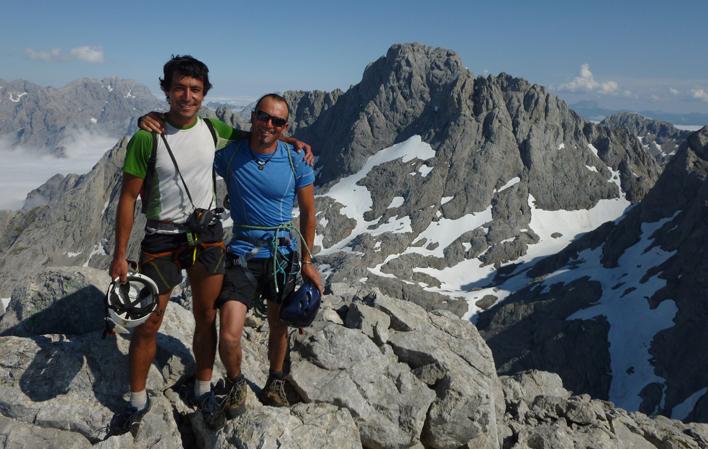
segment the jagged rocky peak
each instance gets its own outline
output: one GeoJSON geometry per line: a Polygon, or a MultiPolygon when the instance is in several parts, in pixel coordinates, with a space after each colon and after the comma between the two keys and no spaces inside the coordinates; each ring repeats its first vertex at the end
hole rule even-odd
{"type": "Polygon", "coordinates": [[[704,375],[708,365],[704,349],[708,341],[708,330],[701,324],[707,321],[708,265],[705,256],[708,246],[708,126],[689,136],[668,164],[657,183],[641,202],[616,223],[608,223],[578,239],[562,251],[538,262],[517,267],[515,277],[498,277],[493,290],[507,299],[479,316],[478,327],[493,351],[498,370],[504,374],[530,368],[559,372],[565,385],[577,393],[588,393],[597,398],[608,399],[624,408],[691,421],[708,422],[708,384],[704,375]]]}
{"type": "Polygon", "coordinates": [[[672,124],[666,121],[647,118],[638,113],[628,112],[622,112],[612,115],[604,119],[599,125],[614,129],[624,129],[631,135],[635,136],[640,142],[645,151],[652,155],[660,164],[666,164],[675,153],[691,132],[685,130],[681,130],[677,128],[672,124]]]}
{"type": "Polygon", "coordinates": [[[156,99],[145,86],[134,81],[112,77],[98,80],[86,78],[74,81],[60,88],[45,87],[19,80],[0,84],[4,87],[0,91],[0,134],[7,138],[11,144],[37,151],[48,151],[58,156],[63,156],[64,146],[69,145],[83,132],[119,137],[135,128],[135,118],[147,111],[164,108],[164,101],[156,99]]]}
{"type": "MultiPolygon", "coordinates": [[[[365,159],[379,150],[416,134],[417,128],[441,128],[450,114],[446,112],[456,85],[462,77],[472,78],[456,54],[448,50],[431,48],[418,44],[393,45],[385,56],[370,64],[365,70],[361,81],[339,97],[334,105],[325,111],[309,126],[300,129],[300,135],[319,144],[323,163],[322,180],[326,182],[344,174],[355,172],[361,168],[365,159]]],[[[292,105],[295,111],[301,109],[296,105],[292,105]]],[[[295,122],[300,124],[300,119],[296,117],[295,122]]]]}

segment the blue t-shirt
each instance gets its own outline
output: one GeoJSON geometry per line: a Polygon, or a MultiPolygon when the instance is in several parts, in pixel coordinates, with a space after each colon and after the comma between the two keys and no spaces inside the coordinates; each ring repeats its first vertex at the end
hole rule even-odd
{"type": "MultiPolygon", "coordinates": [[[[232,239],[228,246],[229,251],[238,256],[251,252],[254,247],[254,241],[266,239],[255,258],[272,258],[271,246],[273,231],[238,228],[240,224],[272,227],[292,222],[292,212],[297,198],[296,190],[314,183],[314,174],[312,168],[304,162],[304,152],[298,153],[289,145],[279,141],[274,152],[267,154],[259,154],[251,150],[248,140],[238,140],[216,152],[214,162],[215,170],[226,182],[230,203],[231,217],[234,223],[232,239]],[[292,159],[292,168],[288,154],[292,159]]],[[[296,251],[298,247],[297,239],[287,231],[283,231],[278,236],[292,238],[289,251],[296,251]]]]}

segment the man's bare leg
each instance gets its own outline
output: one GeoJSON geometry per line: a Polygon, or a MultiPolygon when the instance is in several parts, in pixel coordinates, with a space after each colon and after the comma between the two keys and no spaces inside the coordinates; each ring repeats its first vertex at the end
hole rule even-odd
{"type": "Polygon", "coordinates": [[[216,329],[216,312],[215,303],[221,289],[223,278],[223,274],[213,275],[209,274],[202,264],[197,263],[188,271],[188,275],[192,291],[193,303],[193,312],[195,319],[195,330],[193,338],[193,349],[196,365],[196,381],[211,381],[213,366],[215,358],[217,340],[216,329]]]}
{"type": "Polygon", "coordinates": [[[149,368],[155,357],[156,351],[156,337],[161,325],[171,292],[159,295],[158,303],[158,307],[143,324],[136,327],[132,335],[129,350],[130,380],[131,392],[137,392],[145,390],[149,368]]]}
{"type": "Polygon", "coordinates": [[[221,308],[220,317],[219,346],[219,351],[220,357],[226,369],[228,378],[235,379],[241,375],[241,368],[242,354],[241,341],[247,310],[246,305],[237,301],[231,300],[224,303],[221,308]]]}
{"type": "Polygon", "coordinates": [[[288,347],[288,326],[280,320],[280,304],[268,300],[268,312],[267,317],[269,325],[269,333],[268,354],[271,372],[283,372],[285,359],[288,347]]]}

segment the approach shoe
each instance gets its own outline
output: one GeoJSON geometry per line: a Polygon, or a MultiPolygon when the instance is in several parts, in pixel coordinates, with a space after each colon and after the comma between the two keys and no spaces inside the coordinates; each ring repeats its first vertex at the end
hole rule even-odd
{"type": "Polygon", "coordinates": [[[238,380],[234,381],[226,379],[220,379],[214,388],[217,397],[221,397],[222,407],[227,418],[232,419],[244,413],[246,409],[246,405],[248,386],[245,377],[241,376],[238,380]]]}
{"type": "Polygon", "coordinates": [[[197,407],[202,416],[206,426],[212,430],[218,430],[225,425],[225,417],[221,402],[212,389],[212,390],[196,399],[197,407]]]}
{"type": "Polygon", "coordinates": [[[148,395],[146,406],[141,410],[136,409],[135,407],[129,406],[124,411],[113,416],[109,425],[108,432],[110,436],[121,435],[130,432],[134,438],[135,437],[140,427],[142,419],[151,407],[151,402],[148,395]]]}
{"type": "Polygon", "coordinates": [[[290,406],[285,390],[286,379],[269,377],[259,396],[261,403],[265,405],[279,407],[290,406]]]}

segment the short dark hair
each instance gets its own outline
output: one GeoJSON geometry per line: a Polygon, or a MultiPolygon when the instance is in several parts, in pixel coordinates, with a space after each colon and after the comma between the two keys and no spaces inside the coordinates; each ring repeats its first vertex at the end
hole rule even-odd
{"type": "Polygon", "coordinates": [[[176,73],[182,76],[188,76],[203,81],[205,96],[212,86],[209,80],[209,69],[204,63],[189,55],[179,56],[181,55],[173,55],[169,61],[163,66],[163,74],[164,78],[159,78],[161,88],[164,92],[168,92],[172,84],[173,79],[176,73]]]}
{"type": "Polygon", "coordinates": [[[257,110],[264,99],[269,98],[273,99],[273,100],[281,102],[285,104],[288,111],[288,117],[290,113],[290,108],[287,100],[282,96],[276,93],[268,93],[259,98],[257,102],[254,109],[257,110]]]}

